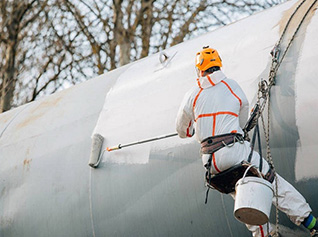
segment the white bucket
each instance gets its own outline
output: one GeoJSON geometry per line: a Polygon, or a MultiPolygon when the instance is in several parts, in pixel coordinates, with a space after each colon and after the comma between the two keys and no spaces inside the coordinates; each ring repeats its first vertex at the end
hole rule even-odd
{"type": "Polygon", "coordinates": [[[237,181],[235,189],[236,189],[236,194],[234,210],[234,216],[240,221],[246,224],[255,225],[262,225],[268,222],[272,205],[273,191],[271,183],[266,180],[262,178],[256,177],[245,177],[247,170],[244,175],[241,179],[237,181]]]}

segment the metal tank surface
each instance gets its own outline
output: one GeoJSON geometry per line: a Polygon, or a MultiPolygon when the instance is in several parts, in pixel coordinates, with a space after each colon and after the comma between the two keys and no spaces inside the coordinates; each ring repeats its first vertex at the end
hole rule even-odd
{"type": "MultiPolygon", "coordinates": [[[[206,45],[216,48],[222,57],[225,74],[239,83],[246,94],[252,108],[256,101],[259,80],[267,79],[271,60],[270,53],[280,36],[290,16],[301,1],[293,0],[191,40],[165,50],[168,59],[165,63],[159,61],[160,53],[145,58],[63,91],[4,113],[0,115],[0,237],[33,236],[200,236],[230,236],[234,237],[251,236],[247,228],[233,217],[234,202],[230,196],[210,191],[208,203],[204,204],[206,190],[203,179],[204,171],[199,153],[199,145],[194,138],[184,140],[176,137],[129,147],[116,151],[104,153],[97,169],[88,166],[93,133],[100,133],[104,138],[103,150],[109,146],[127,143],[175,132],[175,118],[183,96],[196,82],[194,59],[196,52],[206,45]]],[[[318,68],[315,64],[318,60],[318,23],[317,4],[315,4],[303,22],[278,71],[276,82],[271,92],[270,129],[270,141],[272,156],[277,171],[300,191],[311,205],[314,215],[318,213],[317,195],[318,191],[318,141],[317,130],[318,112],[316,108],[318,81],[318,68]]],[[[282,236],[308,236],[303,227],[296,227],[284,214],[280,213],[279,222],[282,236]]],[[[282,42],[284,48],[298,25],[305,12],[313,1],[306,1],[291,23],[282,42]]],[[[272,208],[270,222],[275,223],[275,208],[272,208]]],[[[267,154],[265,140],[262,135],[263,154],[267,154]]]]}

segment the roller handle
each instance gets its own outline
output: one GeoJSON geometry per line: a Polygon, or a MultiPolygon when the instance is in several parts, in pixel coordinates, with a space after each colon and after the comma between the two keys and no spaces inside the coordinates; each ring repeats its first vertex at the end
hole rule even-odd
{"type": "Polygon", "coordinates": [[[121,147],[122,149],[121,144],[118,145],[113,147],[107,147],[106,149],[108,152],[121,149],[121,147]]]}
{"type": "Polygon", "coordinates": [[[172,133],[174,134],[170,134],[157,137],[144,140],[131,143],[127,144],[118,144],[120,145],[113,147],[108,148],[110,147],[107,147],[106,149],[108,152],[121,149],[122,148],[136,145],[150,142],[159,140],[164,139],[171,137],[176,136],[179,134],[177,133],[172,133]]]}

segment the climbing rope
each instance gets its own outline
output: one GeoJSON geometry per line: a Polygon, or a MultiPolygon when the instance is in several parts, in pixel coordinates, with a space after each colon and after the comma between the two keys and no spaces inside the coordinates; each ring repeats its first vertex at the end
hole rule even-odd
{"type": "MultiPolygon", "coordinates": [[[[292,19],[297,12],[306,0],[303,0],[296,8],[290,17],[285,27],[279,40],[271,52],[272,60],[268,81],[261,80],[259,84],[257,103],[260,107],[257,115],[255,118],[257,122],[260,116],[261,118],[265,136],[266,142],[266,151],[267,149],[266,159],[269,163],[274,172],[275,176],[275,180],[276,214],[276,221],[275,236],[278,236],[279,212],[278,211],[278,192],[277,177],[275,168],[271,153],[270,144],[270,113],[271,109],[270,104],[271,93],[270,92],[272,87],[275,83],[277,72],[289,49],[296,35],[302,24],[309,12],[318,0],[314,0],[302,18],[295,31],[288,43],[280,59],[280,50],[282,40],[292,19]],[[267,126],[266,126],[263,113],[267,103],[267,126]]],[[[270,228],[267,226],[268,230],[270,228]]]]}

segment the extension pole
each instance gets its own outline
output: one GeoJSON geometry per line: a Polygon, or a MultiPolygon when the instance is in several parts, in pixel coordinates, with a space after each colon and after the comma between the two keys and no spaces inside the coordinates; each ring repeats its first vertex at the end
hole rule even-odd
{"type": "Polygon", "coordinates": [[[118,150],[122,148],[131,146],[145,143],[154,141],[164,139],[175,136],[179,135],[177,134],[179,133],[174,133],[172,134],[164,135],[157,137],[144,140],[131,143],[125,144],[120,144],[116,146],[112,147],[108,147],[105,149],[109,152],[114,150],[118,150]]]}

